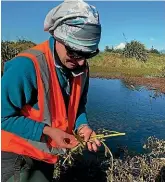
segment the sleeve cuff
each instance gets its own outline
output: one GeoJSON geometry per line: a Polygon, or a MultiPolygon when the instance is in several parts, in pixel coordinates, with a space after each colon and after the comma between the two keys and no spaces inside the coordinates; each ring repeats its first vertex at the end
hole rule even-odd
{"type": "Polygon", "coordinates": [[[32,140],[36,141],[40,141],[42,136],[44,127],[45,127],[45,123],[35,123],[39,126],[35,127],[35,131],[34,129],[32,140]]]}
{"type": "Polygon", "coordinates": [[[81,113],[83,114],[80,114],[76,121],[75,128],[76,131],[80,126],[86,124],[84,125],[88,125],[88,122],[86,113],[81,113]]]}

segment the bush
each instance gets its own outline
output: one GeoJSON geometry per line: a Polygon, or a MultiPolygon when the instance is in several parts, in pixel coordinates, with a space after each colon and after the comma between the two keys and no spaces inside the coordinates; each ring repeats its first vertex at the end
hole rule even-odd
{"type": "Polygon", "coordinates": [[[1,46],[1,56],[2,62],[4,62],[11,59],[17,55],[18,53],[27,49],[36,45],[36,44],[30,41],[25,40],[23,39],[19,39],[19,40],[15,42],[13,41],[3,41],[2,39],[1,46]]]}
{"type": "Polygon", "coordinates": [[[107,52],[113,52],[114,50],[113,45],[112,48],[109,48],[109,46],[106,46],[104,51],[107,52]]]}
{"type": "Polygon", "coordinates": [[[152,48],[149,52],[151,53],[160,54],[160,52],[156,49],[152,48]]]}
{"type": "Polygon", "coordinates": [[[16,48],[14,48],[11,46],[11,42],[7,41],[2,41],[1,44],[1,56],[2,62],[4,62],[11,59],[16,56],[19,52],[20,51],[16,48]]]}
{"type": "Polygon", "coordinates": [[[25,40],[23,39],[19,39],[19,40],[15,42],[13,41],[3,41],[2,39],[1,46],[1,77],[3,73],[3,68],[4,62],[5,62],[12,59],[13,58],[19,53],[27,49],[36,45],[36,44],[30,41],[25,40]]]}
{"type": "Polygon", "coordinates": [[[122,54],[123,52],[123,50],[121,49],[116,49],[112,52],[122,54]]]}
{"type": "Polygon", "coordinates": [[[147,57],[147,52],[144,45],[137,41],[132,41],[129,43],[127,43],[123,51],[124,56],[128,58],[132,58],[134,57],[138,60],[143,61],[147,61],[148,55],[147,57]]]}

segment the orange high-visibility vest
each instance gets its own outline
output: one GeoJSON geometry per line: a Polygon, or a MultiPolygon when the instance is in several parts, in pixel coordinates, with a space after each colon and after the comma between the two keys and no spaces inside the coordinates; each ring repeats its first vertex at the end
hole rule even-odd
{"type": "MultiPolygon", "coordinates": [[[[83,92],[84,87],[87,76],[88,69],[81,75],[73,78],[72,85],[72,89],[71,93],[68,107],[68,111],[66,111],[64,100],[58,79],[51,51],[49,47],[49,41],[46,41],[17,55],[20,56],[27,57],[31,59],[34,65],[36,72],[37,79],[38,97],[38,110],[34,109],[32,105],[26,105],[22,108],[21,113],[22,115],[38,122],[43,122],[54,128],[58,128],[71,134],[74,126],[81,96],[83,92]]],[[[56,146],[55,142],[50,140],[46,141],[42,141],[38,142],[23,138],[17,135],[6,131],[1,129],[2,143],[1,151],[13,152],[22,155],[26,155],[32,158],[44,161],[48,163],[56,163],[58,159],[57,153],[55,152],[56,146]]]]}

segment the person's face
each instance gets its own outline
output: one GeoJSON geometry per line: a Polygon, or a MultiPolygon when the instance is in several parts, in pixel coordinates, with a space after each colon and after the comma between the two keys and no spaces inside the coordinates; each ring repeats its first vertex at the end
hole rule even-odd
{"type": "Polygon", "coordinates": [[[58,41],[57,40],[55,45],[57,53],[59,57],[59,58],[63,65],[69,69],[75,69],[76,67],[83,66],[85,64],[86,60],[95,56],[99,53],[99,49],[96,50],[96,51],[88,53],[85,53],[81,51],[82,52],[78,51],[80,52],[70,49],[72,48],[67,47],[63,44],[58,41]]]}
{"type": "Polygon", "coordinates": [[[56,45],[55,43],[57,53],[59,57],[59,58],[63,65],[69,69],[75,69],[76,67],[83,66],[85,64],[86,60],[86,59],[80,56],[81,57],[77,56],[76,58],[76,56],[71,54],[70,51],[68,51],[66,47],[61,43],[57,41],[56,40],[56,45]]]}

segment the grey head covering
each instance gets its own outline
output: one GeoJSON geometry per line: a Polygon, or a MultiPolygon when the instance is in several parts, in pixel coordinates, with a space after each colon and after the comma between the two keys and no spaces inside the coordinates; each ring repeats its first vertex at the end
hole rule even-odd
{"type": "Polygon", "coordinates": [[[63,42],[66,45],[75,50],[86,52],[92,52],[98,49],[98,45],[100,41],[101,33],[101,26],[99,20],[99,15],[95,7],[90,5],[89,5],[82,0],[64,0],[64,2],[59,5],[51,10],[46,16],[44,23],[44,31],[47,31],[52,35],[58,40],[63,42]]]}

